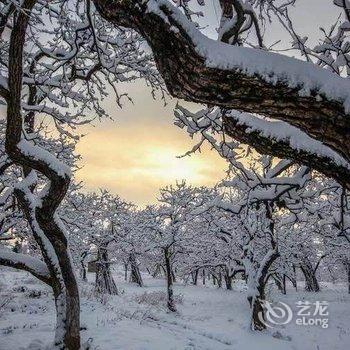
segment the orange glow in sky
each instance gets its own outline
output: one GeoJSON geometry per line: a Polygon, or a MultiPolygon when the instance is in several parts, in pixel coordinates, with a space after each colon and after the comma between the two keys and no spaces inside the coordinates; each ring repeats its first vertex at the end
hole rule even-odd
{"type": "Polygon", "coordinates": [[[124,199],[143,205],[156,202],[158,192],[160,187],[185,179],[188,183],[196,186],[207,185],[213,185],[224,177],[227,166],[225,162],[213,151],[208,148],[190,157],[176,158],[193,147],[194,141],[189,138],[185,131],[181,130],[172,124],[172,108],[165,108],[158,102],[150,102],[148,108],[142,108],[143,118],[138,116],[141,108],[136,102],[134,106],[128,106],[120,111],[121,117],[115,122],[105,122],[84,130],[88,134],[79,142],[77,151],[83,158],[81,163],[84,167],[76,173],[77,179],[83,182],[88,190],[95,190],[99,188],[105,188],[119,195],[124,199]]]}

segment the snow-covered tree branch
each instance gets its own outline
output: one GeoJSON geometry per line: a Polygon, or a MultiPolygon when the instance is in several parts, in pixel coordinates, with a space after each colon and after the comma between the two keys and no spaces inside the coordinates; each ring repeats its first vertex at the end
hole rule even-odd
{"type": "MultiPolygon", "coordinates": [[[[348,163],[350,159],[350,151],[346,146],[349,133],[349,80],[309,62],[303,62],[297,59],[259,49],[228,45],[209,39],[202,34],[193,23],[167,0],[135,1],[113,1],[95,0],[96,7],[106,20],[134,29],[146,38],[153,51],[157,66],[164,79],[168,89],[172,95],[190,101],[219,106],[226,109],[233,109],[256,114],[283,121],[303,131],[310,137],[321,142],[334,151],[348,163]]],[[[321,167],[344,185],[349,187],[349,170],[342,176],[337,176],[338,170],[330,170],[326,161],[321,167]]],[[[235,129],[235,120],[226,118],[227,131],[235,130],[235,134],[246,131],[235,129]]],[[[264,145],[262,141],[256,140],[256,144],[267,153],[273,153],[272,149],[264,145]]],[[[308,158],[300,156],[298,160],[309,166],[308,158]]],[[[304,147],[303,151],[310,154],[310,150],[304,147]]],[[[283,141],[278,148],[285,148],[283,141]]]]}

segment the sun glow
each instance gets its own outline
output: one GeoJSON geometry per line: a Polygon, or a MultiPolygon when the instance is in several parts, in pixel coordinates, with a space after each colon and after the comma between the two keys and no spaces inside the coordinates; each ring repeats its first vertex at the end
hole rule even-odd
{"type": "Polygon", "coordinates": [[[195,182],[199,183],[205,180],[206,163],[205,160],[195,156],[178,158],[178,150],[171,148],[150,148],[147,152],[144,165],[147,165],[147,172],[160,180],[173,182],[177,180],[187,179],[190,182],[195,182]]]}
{"type": "Polygon", "coordinates": [[[111,127],[94,130],[79,143],[78,151],[83,157],[84,167],[76,173],[78,180],[82,180],[90,190],[103,186],[127,199],[142,205],[156,201],[159,188],[176,181],[185,179],[190,183],[197,186],[214,184],[224,176],[225,162],[212,151],[204,149],[202,153],[182,158],[177,158],[193,147],[193,142],[184,132],[173,127],[165,128],[152,125],[139,125],[130,132],[130,127],[121,127],[113,124],[111,127]]]}

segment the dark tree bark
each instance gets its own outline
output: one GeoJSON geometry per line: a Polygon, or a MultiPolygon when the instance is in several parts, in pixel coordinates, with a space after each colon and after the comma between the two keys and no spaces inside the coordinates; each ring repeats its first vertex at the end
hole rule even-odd
{"type": "MultiPolygon", "coordinates": [[[[160,9],[162,15],[158,15],[147,10],[147,3],[142,0],[118,0],[114,1],[100,0],[94,0],[97,9],[105,19],[116,24],[135,29],[144,36],[153,51],[158,69],[162,75],[169,91],[173,96],[194,102],[253,113],[284,121],[302,130],[310,136],[322,142],[350,162],[350,144],[348,140],[350,133],[350,118],[343,105],[343,101],[330,100],[316,89],[311,92],[311,96],[304,96],[301,92],[305,86],[289,87],[287,83],[281,79],[273,83],[256,74],[250,75],[236,69],[221,69],[208,67],[205,59],[196,48],[195,44],[178,19],[173,14],[173,10],[170,6],[162,5],[160,9]],[[317,98],[321,95],[322,99],[317,98]]],[[[224,121],[228,133],[237,138],[244,139],[255,147],[259,146],[259,152],[275,155],[279,157],[286,155],[310,167],[315,167],[327,176],[331,176],[350,190],[350,170],[346,168],[340,170],[330,168],[328,159],[314,155],[314,159],[282,142],[278,144],[277,151],[261,137],[257,139],[245,137],[245,128],[238,128],[234,119],[228,118],[224,121]]],[[[277,141],[269,140],[273,142],[276,146],[277,141]]]]}
{"type": "Polygon", "coordinates": [[[225,127],[225,132],[236,140],[254,147],[259,153],[263,154],[272,155],[282,159],[292,159],[300,164],[304,164],[311,168],[320,172],[329,177],[333,178],[340,183],[344,183],[344,181],[348,181],[348,177],[350,176],[348,168],[340,165],[332,159],[325,156],[315,156],[315,154],[301,149],[293,149],[287,141],[282,141],[264,136],[264,133],[257,130],[251,130],[250,126],[243,123],[232,117],[223,116],[223,119],[225,127]]]}
{"type": "Polygon", "coordinates": [[[286,295],[287,294],[286,287],[286,280],[287,282],[286,276],[287,275],[283,274],[282,279],[282,294],[286,295]]]}
{"type": "Polygon", "coordinates": [[[228,275],[226,275],[224,276],[225,280],[226,289],[228,290],[232,290],[232,284],[233,278],[230,276],[228,275]]]}
{"type": "Polygon", "coordinates": [[[128,277],[128,263],[126,262],[124,262],[124,280],[127,281],[128,277]]]}
{"type": "Polygon", "coordinates": [[[191,273],[193,285],[197,285],[198,283],[198,281],[199,269],[196,269],[195,271],[191,273]]]}
{"type": "Polygon", "coordinates": [[[263,302],[266,298],[265,293],[265,284],[263,283],[264,284],[259,284],[257,288],[257,293],[254,297],[250,296],[248,297],[248,301],[250,305],[252,312],[251,326],[253,330],[257,330],[260,331],[266,329],[266,326],[264,322],[265,318],[265,311],[263,306],[263,302]]]}
{"type": "Polygon", "coordinates": [[[251,326],[253,330],[257,330],[260,331],[266,329],[266,326],[264,322],[265,318],[265,311],[262,303],[266,300],[266,296],[265,291],[267,279],[268,270],[272,264],[278,257],[278,253],[272,255],[264,268],[260,277],[257,282],[257,293],[253,296],[249,296],[248,299],[252,312],[251,326]]]}
{"type": "Polygon", "coordinates": [[[270,256],[270,257],[266,262],[261,272],[261,274],[257,281],[257,293],[253,296],[249,296],[248,299],[252,312],[252,316],[251,325],[252,329],[260,331],[266,329],[266,326],[264,322],[265,318],[265,310],[263,306],[263,302],[267,299],[266,298],[265,290],[268,278],[268,273],[269,269],[273,263],[279,256],[278,250],[270,256]]]}
{"type": "Polygon", "coordinates": [[[143,287],[144,286],[141,274],[136,259],[135,254],[131,253],[129,259],[130,264],[131,268],[130,280],[132,283],[136,283],[141,287],[143,287]]]}
{"type": "Polygon", "coordinates": [[[232,287],[233,277],[230,273],[230,272],[226,267],[224,277],[225,281],[226,289],[231,290],[232,290],[232,287]]]}
{"type": "Polygon", "coordinates": [[[289,278],[293,285],[297,293],[298,289],[297,278],[297,272],[296,267],[293,263],[293,270],[294,278],[289,277],[289,278]]]}
{"type": "Polygon", "coordinates": [[[83,281],[87,281],[87,270],[85,262],[85,260],[88,254],[88,252],[83,252],[80,257],[80,277],[81,277],[83,281]]]}
{"type": "Polygon", "coordinates": [[[95,290],[97,294],[103,294],[118,295],[118,290],[110,270],[110,263],[108,255],[107,245],[103,245],[98,248],[96,267],[96,273],[95,290]]]}
{"type": "Polygon", "coordinates": [[[347,276],[348,290],[349,295],[350,293],[350,262],[347,262],[346,267],[347,276]]]}
{"type": "Polygon", "coordinates": [[[49,183],[48,189],[39,206],[34,205],[27,196],[34,184],[25,189],[19,188],[15,189],[15,195],[29,223],[36,241],[41,249],[43,257],[50,274],[50,283],[52,287],[55,300],[57,320],[57,325],[55,339],[55,345],[63,349],[76,350],[80,349],[80,310],[78,289],[64,231],[63,224],[56,215],[56,210],[67,192],[70,181],[70,175],[59,173],[44,160],[24,152],[19,145],[22,139],[22,127],[23,123],[21,105],[22,101],[23,57],[23,50],[26,38],[26,32],[31,13],[36,1],[32,0],[25,0],[22,4],[20,9],[15,9],[14,21],[10,36],[8,76],[8,93],[5,97],[7,104],[7,122],[5,146],[9,158],[17,165],[25,169],[38,171],[48,179],[49,183]]]}
{"type": "Polygon", "coordinates": [[[172,268],[171,267],[171,257],[170,259],[171,254],[168,248],[165,248],[164,251],[165,267],[166,271],[167,287],[167,298],[168,296],[167,305],[168,309],[172,312],[176,312],[176,308],[174,299],[173,288],[172,268]]]}
{"type": "Polygon", "coordinates": [[[316,275],[317,269],[313,267],[309,259],[305,258],[304,258],[300,265],[300,267],[305,279],[305,290],[309,292],[319,292],[320,290],[319,284],[316,275]]]}
{"type": "Polygon", "coordinates": [[[286,286],[287,280],[289,280],[294,288],[295,288],[296,291],[298,291],[296,278],[294,277],[292,277],[288,275],[284,275],[284,280],[285,288],[286,290],[286,286]]]}
{"type": "Polygon", "coordinates": [[[176,270],[172,269],[171,268],[172,279],[175,284],[176,281],[176,270]]]}

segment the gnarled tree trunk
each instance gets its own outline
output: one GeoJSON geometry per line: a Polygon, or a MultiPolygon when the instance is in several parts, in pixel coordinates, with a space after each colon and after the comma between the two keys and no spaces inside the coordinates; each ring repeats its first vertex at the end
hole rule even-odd
{"type": "Polygon", "coordinates": [[[40,248],[50,276],[50,283],[54,293],[57,317],[55,339],[55,346],[60,349],[80,350],[80,311],[78,287],[76,282],[73,265],[70,256],[64,226],[55,212],[67,192],[70,181],[70,173],[65,166],[52,156],[48,161],[43,150],[34,147],[32,143],[23,137],[22,103],[23,73],[23,51],[25,43],[27,26],[30,19],[31,12],[36,2],[35,0],[25,0],[16,12],[10,38],[8,76],[8,93],[5,97],[7,104],[6,152],[13,162],[25,170],[25,177],[20,185],[16,188],[14,192],[29,223],[34,237],[40,248]],[[47,178],[47,187],[40,197],[40,201],[36,201],[33,191],[37,183],[37,171],[47,178]],[[52,162],[57,162],[55,167],[52,162]]]}
{"type": "Polygon", "coordinates": [[[111,273],[110,267],[110,263],[108,255],[108,251],[107,249],[108,245],[102,245],[98,247],[96,266],[95,292],[98,294],[103,294],[118,295],[118,290],[114,280],[111,273]]]}
{"type": "Polygon", "coordinates": [[[141,287],[143,287],[143,282],[142,277],[140,272],[139,267],[137,263],[136,258],[134,253],[131,253],[129,257],[129,260],[131,268],[130,281],[134,283],[136,283],[141,287]]]}

